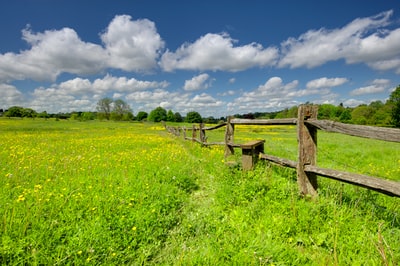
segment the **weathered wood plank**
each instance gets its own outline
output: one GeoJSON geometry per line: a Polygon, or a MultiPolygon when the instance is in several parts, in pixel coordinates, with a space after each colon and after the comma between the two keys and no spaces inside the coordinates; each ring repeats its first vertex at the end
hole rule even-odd
{"type": "Polygon", "coordinates": [[[288,167],[296,169],[297,167],[297,161],[294,161],[283,158],[278,157],[271,155],[264,154],[260,154],[260,158],[263,159],[267,160],[274,163],[278,164],[282,166],[288,167]]]}
{"type": "Polygon", "coordinates": [[[202,143],[206,146],[219,145],[225,145],[225,142],[208,142],[206,143],[202,143]]]}
{"type": "Polygon", "coordinates": [[[400,142],[400,129],[392,128],[387,128],[370,126],[356,125],[346,124],[338,122],[327,120],[309,120],[304,122],[321,130],[324,130],[329,132],[333,132],[345,134],[355,136],[361,137],[381,140],[393,142],[400,142]]]}
{"type": "Polygon", "coordinates": [[[233,143],[227,143],[225,144],[233,148],[240,148],[241,146],[241,144],[233,143]]]}
{"type": "MultiPolygon", "coordinates": [[[[373,190],[390,196],[400,197],[400,182],[393,181],[375,177],[341,171],[330,169],[322,168],[317,166],[307,165],[303,168],[307,172],[313,173],[320,176],[355,185],[373,190]]],[[[261,154],[260,158],[286,167],[295,168],[297,167],[297,162],[282,158],[270,155],[265,154],[261,154]]]]}
{"type": "Polygon", "coordinates": [[[253,148],[257,146],[265,143],[265,140],[254,140],[243,144],[240,144],[240,147],[243,149],[249,149],[253,148]]]}
{"type": "Polygon", "coordinates": [[[205,127],[202,129],[207,130],[214,130],[225,126],[228,124],[225,122],[220,124],[219,124],[215,126],[209,127],[205,127]]]}
{"type": "Polygon", "coordinates": [[[249,125],[296,125],[297,123],[297,119],[295,118],[275,119],[241,119],[235,118],[230,121],[230,123],[234,124],[249,125]]]}
{"type": "Polygon", "coordinates": [[[225,148],[224,157],[226,158],[229,156],[234,154],[234,150],[232,145],[229,144],[234,143],[234,124],[231,123],[232,118],[230,117],[228,117],[228,119],[225,132],[225,148]]]}
{"type": "Polygon", "coordinates": [[[254,140],[246,143],[240,145],[240,146],[242,150],[242,166],[243,170],[249,170],[253,169],[259,158],[259,154],[264,152],[264,146],[265,140],[254,140]]]}
{"type": "Polygon", "coordinates": [[[333,179],[344,182],[363,187],[383,193],[387,195],[393,196],[400,197],[400,182],[393,181],[375,177],[341,171],[330,169],[321,168],[316,166],[306,165],[305,167],[305,171],[314,173],[318,175],[333,179]]]}
{"type": "Polygon", "coordinates": [[[301,105],[298,110],[297,128],[298,148],[297,180],[300,192],[303,195],[309,195],[313,197],[317,197],[317,178],[315,174],[307,172],[304,169],[305,165],[316,165],[317,139],[317,130],[315,127],[305,124],[305,121],[309,119],[317,119],[317,114],[318,106],[312,105],[301,105]]]}

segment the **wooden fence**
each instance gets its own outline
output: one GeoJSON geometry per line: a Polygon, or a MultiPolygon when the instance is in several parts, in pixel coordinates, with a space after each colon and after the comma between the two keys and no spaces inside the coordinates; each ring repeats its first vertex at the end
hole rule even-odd
{"type": "Polygon", "coordinates": [[[331,169],[323,168],[317,166],[317,134],[318,130],[323,130],[329,132],[341,133],[354,136],[369,138],[393,142],[400,142],[400,129],[355,125],[345,124],[337,122],[325,120],[317,120],[317,106],[311,105],[303,105],[299,107],[297,118],[283,119],[237,119],[229,117],[227,122],[213,127],[206,127],[202,124],[190,128],[165,126],[169,132],[179,136],[183,135],[184,139],[198,142],[203,145],[225,145],[225,157],[234,154],[234,148],[242,148],[243,157],[246,154],[244,148],[251,148],[255,160],[258,158],[266,160],[282,166],[296,169],[298,186],[301,194],[316,197],[318,185],[317,180],[317,176],[325,177],[370,189],[392,196],[400,197],[400,182],[393,181],[370,176],[331,169]],[[297,125],[298,155],[298,161],[294,161],[269,155],[263,153],[263,147],[258,150],[256,146],[264,144],[264,141],[241,144],[234,143],[234,135],[235,125],[297,125]],[[225,135],[225,140],[222,142],[207,142],[206,131],[220,128],[226,126],[225,135]],[[191,137],[187,136],[189,131],[191,131],[191,137]]]}

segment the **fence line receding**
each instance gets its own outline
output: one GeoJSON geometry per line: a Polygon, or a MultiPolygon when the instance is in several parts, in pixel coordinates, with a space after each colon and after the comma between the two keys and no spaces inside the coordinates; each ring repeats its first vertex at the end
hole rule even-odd
{"type": "Polygon", "coordinates": [[[318,107],[314,105],[300,105],[297,118],[279,119],[240,119],[228,117],[227,121],[218,125],[210,127],[205,127],[203,123],[198,126],[188,127],[178,127],[166,126],[166,129],[171,133],[177,136],[183,136],[184,139],[197,142],[204,146],[215,145],[225,145],[225,158],[234,154],[236,148],[242,148],[242,160],[244,169],[251,169],[259,158],[282,166],[296,169],[298,186],[301,194],[306,195],[317,196],[317,191],[318,187],[317,176],[325,177],[350,184],[359,186],[392,196],[400,197],[400,182],[370,176],[331,169],[323,168],[317,166],[317,134],[318,130],[340,133],[359,137],[375,139],[392,142],[400,142],[400,129],[367,126],[346,124],[327,120],[317,120],[318,107]],[[261,126],[276,125],[297,125],[298,160],[294,161],[272,155],[264,154],[264,141],[253,141],[248,143],[240,144],[234,142],[235,125],[257,125],[261,126]],[[218,129],[225,126],[225,136],[224,141],[218,142],[207,142],[206,131],[218,129]],[[192,131],[191,137],[188,137],[188,131],[192,131]]]}

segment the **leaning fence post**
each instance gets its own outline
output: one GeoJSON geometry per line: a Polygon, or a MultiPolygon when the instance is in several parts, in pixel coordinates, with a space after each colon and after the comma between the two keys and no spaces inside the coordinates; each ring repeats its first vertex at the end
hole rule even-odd
{"type": "Polygon", "coordinates": [[[234,148],[231,144],[235,143],[234,142],[234,124],[231,123],[231,121],[232,117],[228,117],[227,120],[227,122],[225,134],[225,158],[229,156],[234,154],[234,148]]]}
{"type": "Polygon", "coordinates": [[[308,119],[317,119],[318,106],[312,105],[300,105],[298,111],[297,127],[298,141],[298,155],[297,176],[297,180],[299,187],[300,193],[303,195],[309,195],[312,197],[317,197],[317,187],[318,187],[316,174],[312,173],[308,173],[304,171],[304,165],[316,165],[317,153],[317,130],[315,127],[306,125],[304,121],[308,119]]]}

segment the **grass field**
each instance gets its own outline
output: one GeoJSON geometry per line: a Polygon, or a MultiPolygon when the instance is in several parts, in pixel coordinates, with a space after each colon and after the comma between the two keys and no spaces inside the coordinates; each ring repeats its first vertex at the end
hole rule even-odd
{"type": "MultiPolygon", "coordinates": [[[[0,192],[1,228],[0,263],[8,265],[36,264],[51,265],[305,265],[396,265],[400,263],[400,199],[391,197],[335,181],[320,178],[319,199],[312,201],[299,197],[295,174],[292,170],[262,163],[253,171],[244,172],[238,167],[229,167],[224,164],[223,147],[202,148],[197,144],[169,135],[160,124],[143,123],[91,122],[0,119],[0,192]]],[[[318,165],[326,167],[361,173],[400,181],[400,144],[322,133],[318,137],[318,165]]],[[[295,127],[243,127],[235,128],[235,141],[239,142],[259,138],[266,139],[265,149],[267,153],[295,160],[297,149],[295,127]]],[[[222,129],[215,132],[207,132],[210,141],[221,141],[224,133],[222,129]]]]}

